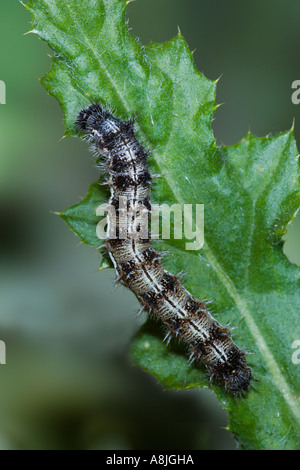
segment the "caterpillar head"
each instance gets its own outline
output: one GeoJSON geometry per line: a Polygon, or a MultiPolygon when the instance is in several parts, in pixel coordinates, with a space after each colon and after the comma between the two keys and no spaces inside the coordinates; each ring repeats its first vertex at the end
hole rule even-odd
{"type": "Polygon", "coordinates": [[[251,380],[255,380],[254,379],[251,373],[251,368],[247,364],[244,352],[235,347],[233,347],[235,353],[230,362],[220,365],[215,368],[210,368],[212,378],[223,385],[226,390],[236,396],[236,395],[246,393],[249,389],[251,380]]]}
{"type": "Polygon", "coordinates": [[[94,142],[99,150],[104,149],[110,145],[115,139],[119,138],[120,134],[124,135],[124,133],[133,132],[133,121],[121,121],[120,119],[116,118],[108,111],[104,111],[99,104],[92,104],[87,108],[82,110],[79,114],[76,121],[76,127],[85,133],[87,140],[94,142]]]}

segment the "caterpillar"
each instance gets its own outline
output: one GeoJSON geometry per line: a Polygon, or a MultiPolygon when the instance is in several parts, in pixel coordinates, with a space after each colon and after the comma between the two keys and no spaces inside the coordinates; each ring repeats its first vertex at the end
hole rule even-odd
{"type": "Polygon", "coordinates": [[[222,326],[212,317],[206,304],[192,296],[183,286],[179,278],[164,270],[160,254],[153,249],[149,233],[139,233],[138,217],[142,206],[148,214],[151,210],[150,194],[152,180],[147,161],[149,152],[143,147],[135,136],[133,120],[124,121],[114,116],[99,104],[95,103],[80,112],[76,121],[76,129],[88,141],[92,143],[97,153],[104,158],[104,163],[109,175],[108,183],[111,193],[109,204],[114,210],[116,216],[114,222],[108,210],[107,215],[107,228],[106,247],[115,268],[119,281],[133,292],[146,311],[152,315],[159,317],[167,328],[168,334],[181,340],[187,345],[190,351],[190,361],[198,360],[205,364],[210,374],[211,381],[217,381],[229,392],[234,395],[247,392],[253,377],[245,357],[246,351],[241,350],[233,341],[229,329],[222,326]],[[121,237],[121,226],[125,225],[130,233],[135,225],[136,237],[121,237]],[[120,205],[122,198],[127,201],[127,207],[132,209],[123,215],[120,205]]]}

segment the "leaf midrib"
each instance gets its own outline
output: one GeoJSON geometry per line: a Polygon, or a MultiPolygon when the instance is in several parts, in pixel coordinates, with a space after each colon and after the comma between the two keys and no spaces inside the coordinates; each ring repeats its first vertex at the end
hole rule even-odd
{"type": "Polygon", "coordinates": [[[98,63],[102,65],[102,70],[106,75],[119,98],[120,102],[122,102],[127,113],[129,114],[130,110],[128,104],[124,98],[121,91],[118,88],[116,83],[113,79],[111,75],[108,71],[105,65],[100,59],[101,59],[101,55],[99,56],[97,49],[95,49],[86,34],[84,30],[80,25],[80,23],[77,19],[77,16],[73,14],[73,10],[67,2],[66,5],[70,12],[70,14],[76,26],[80,31],[84,38],[87,45],[90,49],[98,63]]]}

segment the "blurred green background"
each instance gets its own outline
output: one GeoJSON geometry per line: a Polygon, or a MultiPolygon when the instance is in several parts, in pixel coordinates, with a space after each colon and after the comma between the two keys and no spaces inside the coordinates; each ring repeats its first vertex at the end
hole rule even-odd
{"type": "MultiPolygon", "coordinates": [[[[7,349],[7,365],[0,365],[0,449],[236,449],[236,444],[231,434],[224,429],[228,420],[211,391],[162,392],[161,386],[151,377],[131,365],[126,358],[129,341],[141,324],[136,315],[139,306],[133,295],[121,287],[114,289],[114,273],[110,270],[98,273],[99,257],[93,249],[82,244],[55,213],[73,204],[86,194],[89,184],[97,179],[98,173],[93,165],[85,144],[76,139],[62,139],[64,132],[60,107],[43,89],[38,80],[50,67],[49,48],[33,34],[24,35],[30,28],[30,16],[18,0],[0,0],[0,79],[6,83],[6,104],[0,104],[0,339],[5,341],[7,349]]],[[[216,101],[223,104],[216,113],[213,127],[218,143],[232,144],[241,139],[249,130],[259,136],[289,129],[295,118],[295,134],[300,149],[300,107],[291,103],[291,83],[300,77],[300,33],[299,28],[300,0],[209,0],[138,0],[129,5],[128,14],[132,34],[143,43],[165,41],[176,34],[178,25],[192,50],[196,49],[195,60],[199,70],[212,80],[220,77],[216,101]]],[[[300,216],[289,226],[284,249],[291,261],[300,265],[300,216]]]]}

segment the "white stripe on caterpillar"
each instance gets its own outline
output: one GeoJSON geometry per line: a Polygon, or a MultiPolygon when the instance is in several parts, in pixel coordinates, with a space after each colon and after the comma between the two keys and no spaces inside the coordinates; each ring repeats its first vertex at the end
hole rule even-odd
{"type": "Polygon", "coordinates": [[[116,219],[114,226],[108,210],[107,215],[108,226],[107,231],[106,247],[114,265],[120,283],[131,289],[148,313],[159,317],[164,323],[172,336],[177,337],[189,346],[191,352],[190,360],[200,360],[206,365],[213,379],[219,382],[229,391],[234,394],[248,391],[252,377],[250,368],[245,360],[245,353],[233,343],[229,329],[221,326],[211,315],[205,303],[194,298],[183,286],[179,279],[163,269],[160,255],[152,248],[149,234],[141,236],[138,231],[136,237],[122,237],[120,231],[124,222],[129,234],[137,230],[137,213],[141,207],[146,208],[146,212],[150,212],[150,189],[152,176],[149,172],[147,161],[148,153],[141,145],[135,136],[133,121],[123,121],[115,117],[108,111],[103,110],[99,104],[93,104],[79,113],[76,123],[77,128],[84,133],[87,140],[93,143],[97,152],[105,158],[108,172],[111,195],[109,203],[115,209],[116,219]],[[120,198],[126,198],[128,206],[134,208],[123,217],[120,205],[120,198]]]}

